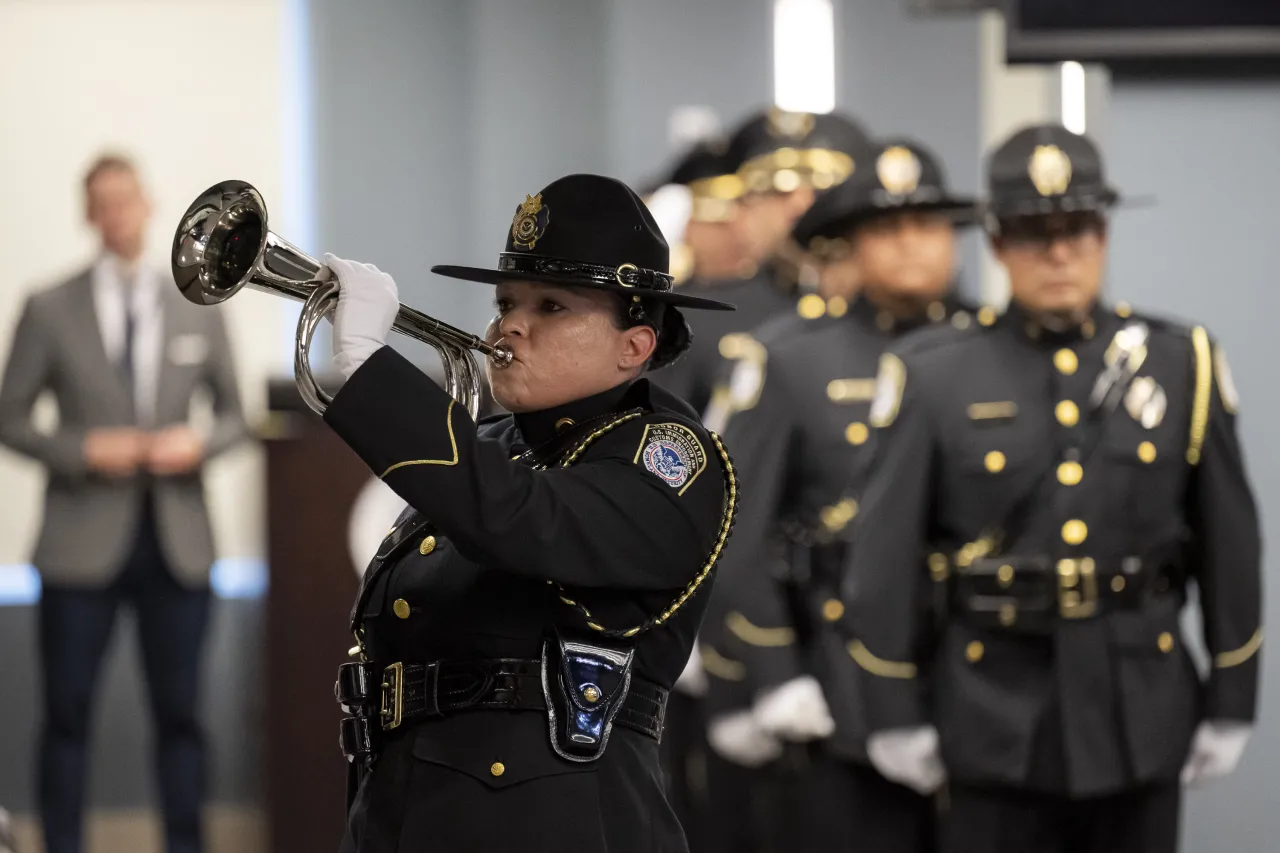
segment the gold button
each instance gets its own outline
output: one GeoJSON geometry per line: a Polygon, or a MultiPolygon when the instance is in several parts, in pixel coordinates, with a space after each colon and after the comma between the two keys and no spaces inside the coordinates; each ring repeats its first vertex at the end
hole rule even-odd
{"type": "Polygon", "coordinates": [[[832,622],[839,620],[845,612],[845,608],[842,602],[836,599],[829,599],[823,605],[822,612],[825,619],[832,622]]]}
{"type": "Polygon", "coordinates": [[[1156,447],[1149,441],[1144,441],[1139,444],[1137,451],[1137,455],[1142,462],[1150,464],[1156,459],[1157,455],[1156,447]]]}
{"type": "Polygon", "coordinates": [[[952,315],[951,322],[954,327],[959,330],[963,330],[969,328],[971,321],[970,315],[964,311],[958,311],[952,315]]]}
{"type": "Polygon", "coordinates": [[[599,689],[593,685],[587,685],[583,690],[583,697],[587,702],[592,703],[599,701],[601,694],[599,689]]]}
{"type": "Polygon", "coordinates": [[[1067,486],[1073,486],[1077,484],[1081,481],[1083,474],[1083,467],[1077,462],[1069,461],[1059,464],[1057,471],[1057,476],[1060,483],[1067,486]]]}
{"type": "Polygon", "coordinates": [[[499,777],[505,773],[505,767],[503,763],[499,762],[496,762],[491,765],[490,770],[492,776],[499,777]]]}
{"type": "Polygon", "coordinates": [[[1065,426],[1070,427],[1076,425],[1079,419],[1079,410],[1076,404],[1070,400],[1063,400],[1058,403],[1055,409],[1055,415],[1059,423],[1065,426]]]}
{"type": "Polygon", "coordinates": [[[875,322],[878,328],[883,331],[892,331],[895,325],[895,320],[892,314],[887,311],[881,311],[877,313],[875,322]]]}
{"type": "Polygon", "coordinates": [[[822,297],[816,294],[810,293],[800,298],[797,304],[797,310],[800,316],[806,319],[816,319],[822,317],[826,310],[826,304],[822,297]]]}
{"type": "Polygon", "coordinates": [[[992,473],[997,473],[1003,470],[1006,464],[1006,457],[1001,451],[992,451],[987,453],[984,459],[984,464],[987,470],[992,473]]]}
{"type": "Polygon", "coordinates": [[[1078,370],[1078,358],[1076,354],[1073,350],[1067,348],[1063,348],[1056,351],[1053,358],[1056,369],[1061,373],[1065,375],[1072,375],[1078,370]]]}
{"type": "Polygon", "coordinates": [[[1122,301],[1116,304],[1115,309],[1116,315],[1121,318],[1130,318],[1132,311],[1130,304],[1122,301]]]}
{"type": "Polygon", "coordinates": [[[844,316],[847,312],[848,308],[848,302],[844,297],[838,296],[834,296],[826,301],[826,311],[831,316],[837,318],[844,316]]]}
{"type": "Polygon", "coordinates": [[[1111,588],[1114,592],[1119,593],[1123,591],[1126,585],[1125,577],[1118,575],[1113,577],[1110,583],[1111,588]]]}
{"type": "Polygon", "coordinates": [[[1174,647],[1174,639],[1171,633],[1167,632],[1162,632],[1158,638],[1158,646],[1161,652],[1168,653],[1172,651],[1174,647]]]}
{"type": "Polygon", "coordinates": [[[977,663],[983,658],[985,649],[983,643],[975,640],[970,642],[966,647],[965,654],[967,660],[971,663],[977,663]]]}
{"type": "Polygon", "coordinates": [[[1096,332],[1096,325],[1092,319],[1088,319],[1081,325],[1081,333],[1086,340],[1091,340],[1094,336],[1096,332]]]}
{"type": "Polygon", "coordinates": [[[401,619],[407,619],[411,614],[411,609],[409,603],[403,599],[396,599],[393,604],[393,611],[396,616],[401,619]]]}
{"type": "Polygon", "coordinates": [[[985,327],[990,327],[995,323],[997,316],[995,309],[989,306],[984,306],[979,309],[977,316],[979,323],[985,327]]]}
{"type": "Polygon", "coordinates": [[[419,550],[421,555],[428,555],[436,548],[436,540],[434,536],[429,535],[422,540],[419,550]]]}
{"type": "Polygon", "coordinates": [[[846,427],[845,434],[846,440],[852,445],[859,446],[866,442],[869,436],[869,430],[866,424],[861,422],[853,422],[846,427]]]}
{"type": "Polygon", "coordinates": [[[998,617],[1001,625],[1007,627],[1012,626],[1016,621],[1017,610],[1015,604],[1002,604],[999,610],[998,617]]]}
{"type": "Polygon", "coordinates": [[[927,560],[931,577],[935,581],[941,582],[947,579],[949,572],[949,564],[946,555],[938,552],[931,553],[927,560]]]}
{"type": "Polygon", "coordinates": [[[1073,519],[1068,521],[1063,525],[1061,534],[1064,541],[1070,545],[1080,545],[1087,539],[1088,531],[1086,523],[1078,519],[1073,519]]]}
{"type": "Polygon", "coordinates": [[[1012,565],[1005,564],[1000,566],[997,572],[997,581],[1002,588],[1007,588],[1012,585],[1015,575],[1015,571],[1012,565]]]}
{"type": "Polygon", "coordinates": [[[575,420],[565,417],[557,420],[554,426],[557,433],[575,425],[575,420]]]}
{"type": "Polygon", "coordinates": [[[929,319],[934,322],[940,322],[946,318],[946,308],[944,304],[940,302],[932,302],[927,307],[926,312],[929,319]]]}

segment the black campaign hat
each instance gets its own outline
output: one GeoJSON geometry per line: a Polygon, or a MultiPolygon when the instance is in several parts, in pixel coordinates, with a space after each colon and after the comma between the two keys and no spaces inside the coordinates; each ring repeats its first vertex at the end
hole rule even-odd
{"type": "Polygon", "coordinates": [[[998,218],[1033,216],[1063,212],[1087,212],[1104,210],[1119,203],[1120,195],[1106,180],[1101,153],[1093,141],[1058,124],[1042,124],[1028,127],[1016,132],[992,153],[988,162],[988,212],[998,218]]]}
{"type": "Polygon", "coordinates": [[[739,163],[738,171],[747,192],[791,191],[805,185],[821,190],[840,184],[862,165],[872,148],[867,134],[857,122],[840,114],[818,114],[785,111],[775,107],[747,119],[732,135],[729,146],[729,157],[739,163]]]}
{"type": "Polygon", "coordinates": [[[682,307],[733,310],[729,303],[672,292],[668,246],[646,205],[634,191],[617,179],[587,174],[574,174],[559,179],[518,205],[496,269],[446,265],[432,267],[432,272],[449,277],[492,284],[512,280],[594,288],[682,307]]]}
{"type": "Polygon", "coordinates": [[[951,214],[959,224],[974,224],[977,220],[977,202],[971,198],[953,196],[947,188],[944,172],[938,158],[926,147],[910,139],[892,139],[880,143],[875,149],[873,167],[857,170],[849,180],[822,194],[796,225],[793,236],[800,245],[815,249],[821,248],[822,241],[841,238],[857,223],[876,217],[901,211],[931,211],[951,214]]]}

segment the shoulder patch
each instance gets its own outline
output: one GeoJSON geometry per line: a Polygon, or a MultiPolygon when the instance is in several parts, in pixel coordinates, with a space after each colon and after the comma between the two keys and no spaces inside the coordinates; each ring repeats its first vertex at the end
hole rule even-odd
{"type": "Polygon", "coordinates": [[[896,418],[900,408],[906,380],[906,369],[901,359],[892,353],[885,353],[881,356],[876,384],[876,393],[871,407],[869,419],[873,427],[882,428],[891,425],[896,418]]]}
{"type": "Polygon", "coordinates": [[[1214,369],[1220,395],[1223,405],[1227,412],[1234,415],[1238,412],[1239,402],[1238,393],[1227,360],[1225,353],[1221,346],[1214,346],[1214,369]]]}
{"type": "Polygon", "coordinates": [[[656,424],[647,424],[633,461],[652,473],[668,486],[678,489],[681,495],[687,490],[707,466],[707,455],[701,441],[691,429],[678,423],[665,422],[656,424]]]}

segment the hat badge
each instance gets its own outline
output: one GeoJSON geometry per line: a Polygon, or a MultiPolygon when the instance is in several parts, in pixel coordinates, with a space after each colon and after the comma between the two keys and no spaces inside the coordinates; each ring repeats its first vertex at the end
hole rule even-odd
{"type": "Polygon", "coordinates": [[[803,139],[814,129],[815,117],[810,113],[789,111],[774,107],[769,110],[767,121],[767,129],[770,135],[795,140],[803,139]]]}
{"type": "Polygon", "coordinates": [[[543,235],[549,223],[550,209],[542,203],[542,193],[535,196],[526,195],[526,199],[518,207],[511,228],[512,241],[515,247],[528,250],[532,250],[543,235]]]}
{"type": "Polygon", "coordinates": [[[913,193],[918,188],[922,173],[922,165],[916,154],[904,146],[891,146],[882,152],[876,161],[876,175],[885,190],[892,195],[901,196],[913,193]]]}
{"type": "Polygon", "coordinates": [[[1039,193],[1043,196],[1061,195],[1066,192],[1072,177],[1072,164],[1069,157],[1057,145],[1038,145],[1028,163],[1028,175],[1039,193]]]}

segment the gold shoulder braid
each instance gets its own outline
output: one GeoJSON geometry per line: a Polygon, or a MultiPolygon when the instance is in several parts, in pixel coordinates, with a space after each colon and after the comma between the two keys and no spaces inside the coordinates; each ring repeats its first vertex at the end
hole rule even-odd
{"type": "Polygon", "coordinates": [[[1192,467],[1199,464],[1208,422],[1213,377],[1211,362],[1211,350],[1207,332],[1203,327],[1198,326],[1193,329],[1191,334],[1195,356],[1195,387],[1189,433],[1189,442],[1185,458],[1192,467]]]}
{"type": "MultiPolygon", "coordinates": [[[[631,638],[665,623],[675,615],[698,590],[714,568],[732,530],[737,510],[737,490],[736,473],[731,459],[716,432],[708,432],[725,467],[726,495],[720,528],[715,545],[700,570],[676,599],[661,612],[640,625],[625,630],[606,628],[595,621],[587,607],[571,598],[562,586],[551,580],[547,583],[556,587],[561,601],[579,611],[589,628],[611,638],[631,638]]],[[[589,446],[601,437],[631,419],[641,416],[642,412],[630,412],[603,425],[585,437],[560,463],[560,467],[567,467],[577,461],[589,446]]]]}

